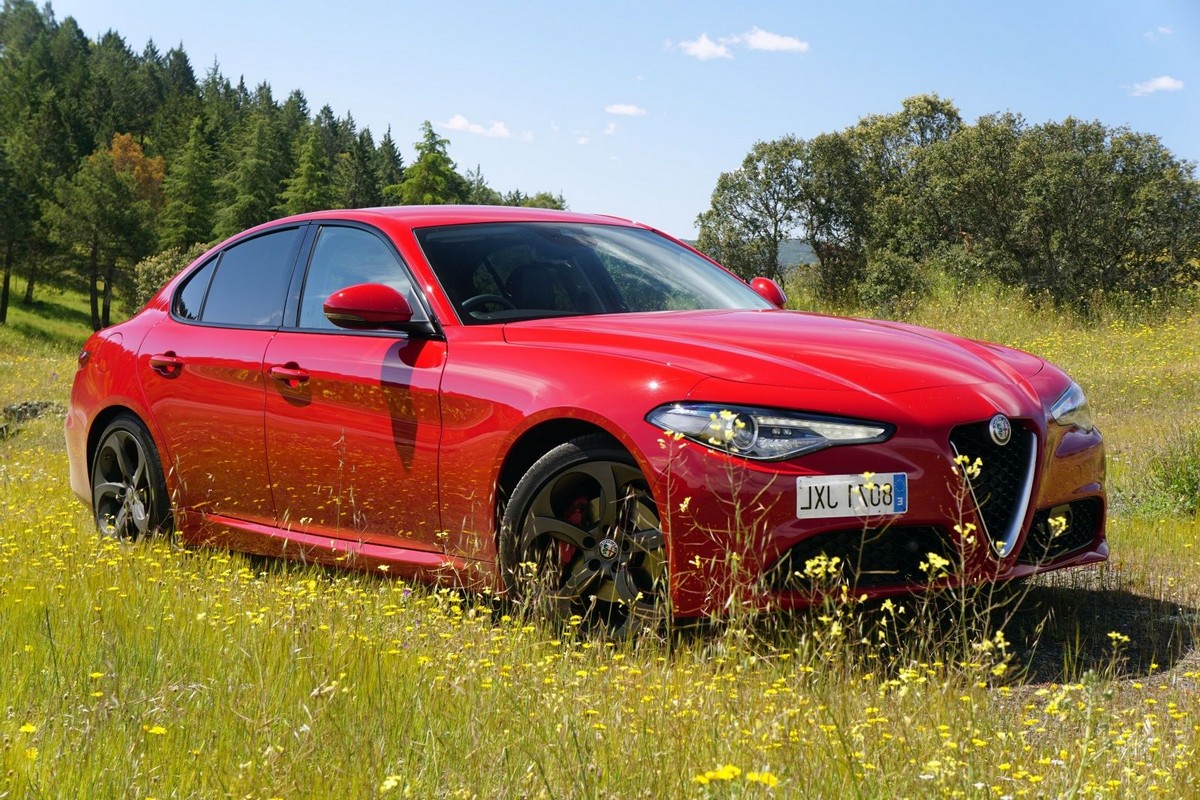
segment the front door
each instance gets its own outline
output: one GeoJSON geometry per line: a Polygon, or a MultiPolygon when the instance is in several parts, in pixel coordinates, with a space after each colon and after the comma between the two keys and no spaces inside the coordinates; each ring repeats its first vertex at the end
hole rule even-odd
{"type": "Polygon", "coordinates": [[[413,292],[406,270],[391,244],[373,231],[352,226],[324,225],[317,234],[303,286],[296,323],[273,338],[265,354],[267,454],[278,526],[324,536],[431,551],[443,550],[438,503],[438,449],[441,427],[438,393],[446,352],[441,340],[409,339],[404,334],[339,330],[322,315],[323,301],[336,290],[360,283],[384,283],[408,296],[416,314],[426,313],[413,292]]]}

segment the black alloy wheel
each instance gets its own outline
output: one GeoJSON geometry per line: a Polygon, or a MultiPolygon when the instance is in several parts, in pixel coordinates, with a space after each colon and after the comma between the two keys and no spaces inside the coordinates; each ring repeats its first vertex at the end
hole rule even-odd
{"type": "Polygon", "coordinates": [[[94,455],[91,472],[92,504],[97,526],[102,534],[124,540],[141,540],[171,529],[171,511],[160,459],[149,432],[141,421],[131,414],[120,414],[104,429],[94,455]]]}
{"type": "Polygon", "coordinates": [[[605,436],[585,436],[559,446],[538,460],[518,483],[504,512],[499,558],[510,598],[534,613],[562,621],[577,615],[583,628],[620,638],[648,631],[660,633],[668,618],[667,569],[659,512],[648,485],[629,453],[605,436]]]}

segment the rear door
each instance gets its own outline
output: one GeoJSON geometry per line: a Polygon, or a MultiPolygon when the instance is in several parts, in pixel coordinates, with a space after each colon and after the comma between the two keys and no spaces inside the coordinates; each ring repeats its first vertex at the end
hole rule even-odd
{"type": "Polygon", "coordinates": [[[275,516],[267,469],[264,427],[265,381],[262,366],[263,354],[282,321],[288,286],[305,231],[304,225],[276,229],[237,242],[215,255],[190,277],[173,299],[171,315],[148,333],[139,352],[138,368],[149,405],[163,439],[165,471],[176,494],[176,507],[185,513],[195,511],[270,525],[275,516]]]}
{"type": "Polygon", "coordinates": [[[408,298],[417,319],[429,317],[393,244],[380,233],[362,226],[328,223],[317,227],[294,318],[270,341],[265,355],[267,453],[279,526],[324,536],[431,551],[443,550],[438,503],[438,448],[441,432],[439,389],[447,349],[441,339],[411,338],[398,332],[350,331],[337,328],[323,316],[323,300],[339,289],[362,283],[382,283],[396,288],[408,298]]]}

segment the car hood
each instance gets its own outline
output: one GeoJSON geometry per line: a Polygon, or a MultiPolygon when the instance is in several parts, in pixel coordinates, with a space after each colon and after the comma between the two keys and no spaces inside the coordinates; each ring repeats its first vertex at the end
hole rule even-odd
{"type": "Polygon", "coordinates": [[[936,387],[1020,382],[1040,370],[1044,362],[1027,354],[905,324],[777,310],[752,311],[720,310],[623,314],[558,318],[507,324],[504,336],[509,343],[612,353],[682,367],[707,376],[733,381],[812,390],[853,390],[885,395],[936,387]]]}

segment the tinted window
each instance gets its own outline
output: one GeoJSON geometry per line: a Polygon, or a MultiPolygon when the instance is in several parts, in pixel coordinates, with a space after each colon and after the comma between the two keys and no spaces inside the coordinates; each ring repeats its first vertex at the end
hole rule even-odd
{"type": "Polygon", "coordinates": [[[611,225],[539,223],[485,223],[421,229],[414,231],[433,269],[464,323],[473,324],[568,315],[734,308],[761,309],[770,305],[747,285],[689,249],[649,230],[611,225]]]}
{"type": "Polygon", "coordinates": [[[205,295],[218,260],[214,258],[194,273],[187,281],[177,295],[175,303],[174,312],[179,317],[189,320],[199,320],[205,295]]]}
{"type": "Polygon", "coordinates": [[[302,231],[299,227],[264,234],[237,244],[224,251],[216,268],[202,313],[202,321],[208,323],[232,324],[250,327],[274,327],[281,323],[285,297],[302,231]]]}
{"type": "Polygon", "coordinates": [[[327,226],[320,230],[310,261],[301,300],[299,326],[303,328],[330,329],[336,328],[323,314],[323,304],[330,295],[345,287],[366,283],[375,283],[387,285],[399,291],[413,307],[413,320],[427,320],[423,309],[417,301],[409,278],[402,264],[384,240],[372,233],[358,228],[327,226]]]}

